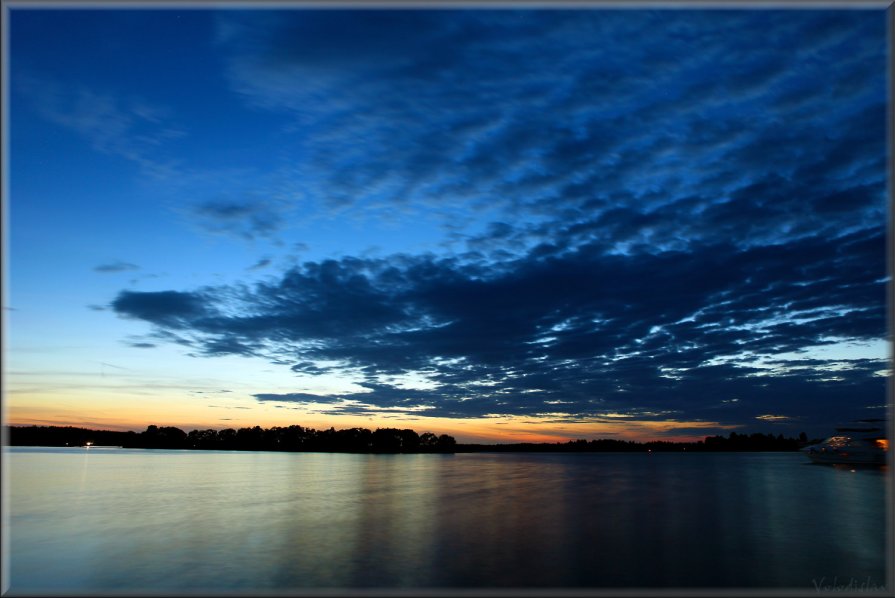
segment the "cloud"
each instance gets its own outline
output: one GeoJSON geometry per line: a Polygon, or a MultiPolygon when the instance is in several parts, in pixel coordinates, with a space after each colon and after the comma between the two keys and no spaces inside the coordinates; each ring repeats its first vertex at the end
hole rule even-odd
{"type": "Polygon", "coordinates": [[[164,148],[185,135],[184,131],[171,120],[167,109],[152,104],[141,98],[121,97],[113,93],[95,90],[82,85],[68,86],[32,73],[18,71],[11,83],[14,92],[45,119],[72,131],[88,141],[94,150],[124,159],[138,166],[143,174],[159,179],[170,179],[180,174],[181,166],[165,155],[164,148]]]}
{"type": "Polygon", "coordinates": [[[135,342],[133,343],[129,343],[129,347],[138,348],[149,349],[157,347],[157,345],[152,343],[144,342],[135,342]]]}
{"type": "MultiPolygon", "coordinates": [[[[881,16],[851,11],[587,11],[418,11],[291,11],[249,17],[221,16],[222,54],[228,59],[231,85],[254,105],[293,117],[303,140],[294,148],[293,177],[322,210],[388,210],[399,204],[412,219],[415,207],[456,225],[458,211],[486,210],[509,226],[541,222],[543,236],[555,236],[569,217],[597,222],[600,213],[619,209],[644,218],[629,243],[642,242],[644,233],[671,244],[705,238],[803,236],[814,226],[832,226],[824,214],[858,196],[865,209],[845,210],[853,226],[882,216],[885,140],[885,24],[881,16]],[[669,204],[698,196],[716,206],[693,226],[684,212],[679,221],[665,219],[669,204]],[[768,42],[747,52],[731,41],[760,35],[768,42]],[[778,192],[756,201],[757,185],[772,185],[778,192]],[[819,28],[831,32],[829,36],[808,35],[819,28]],[[749,230],[736,228],[749,216],[749,230]],[[841,186],[854,186],[853,196],[841,186]]],[[[536,242],[482,231],[486,237],[516,253],[536,242]]],[[[480,232],[468,231],[473,243],[481,242],[480,232]]]]}
{"type": "Polygon", "coordinates": [[[741,249],[728,242],[688,252],[625,255],[605,254],[597,244],[559,255],[529,254],[495,273],[484,264],[465,264],[455,259],[400,255],[377,259],[348,258],[301,264],[275,281],[259,283],[250,289],[217,288],[193,292],[123,293],[112,304],[117,313],[188,335],[203,354],[252,354],[292,363],[293,370],[304,375],[339,371],[360,373],[365,391],[324,398],[312,394],[258,395],[259,400],[302,402],[353,400],[361,404],[335,406],[332,411],[362,413],[388,408],[448,417],[478,417],[491,414],[532,415],[562,412],[569,419],[599,419],[607,410],[660,421],[670,410],[688,418],[713,414],[720,399],[741,398],[725,408],[730,417],[758,417],[785,403],[805,415],[822,403],[821,396],[849,398],[856,408],[883,392],[884,380],[871,374],[882,367],[885,359],[819,359],[809,363],[773,357],[828,343],[833,338],[874,340],[884,337],[884,234],[878,231],[828,239],[812,238],[777,246],[741,249]],[[427,381],[424,387],[395,383],[408,375],[427,381]]]}
{"type": "Polygon", "coordinates": [[[200,318],[205,312],[205,302],[203,297],[198,294],[173,291],[151,292],[144,292],[122,291],[110,306],[117,313],[126,315],[133,318],[145,320],[161,326],[173,328],[184,327],[189,327],[194,318],[200,318]]]}
{"type": "Polygon", "coordinates": [[[119,261],[109,263],[96,266],[93,270],[102,273],[114,273],[138,270],[141,268],[135,264],[119,261]]]}
{"type": "Polygon", "coordinates": [[[272,202],[268,201],[247,199],[249,200],[215,200],[203,202],[189,207],[192,214],[204,228],[213,232],[221,232],[250,240],[261,237],[269,237],[283,226],[284,222],[281,208],[276,207],[272,202]]]}
{"type": "Polygon", "coordinates": [[[783,422],[794,419],[788,416],[768,414],[764,414],[755,417],[755,419],[766,421],[774,423],[779,422],[783,422]]]}
{"type": "Polygon", "coordinates": [[[257,400],[262,402],[267,401],[307,403],[327,403],[341,400],[341,398],[336,396],[331,396],[317,395],[306,393],[291,393],[281,394],[262,393],[254,395],[257,400]]]}
{"type": "Polygon", "coordinates": [[[252,271],[263,269],[271,265],[272,261],[270,258],[262,258],[254,264],[246,269],[252,271]]]}

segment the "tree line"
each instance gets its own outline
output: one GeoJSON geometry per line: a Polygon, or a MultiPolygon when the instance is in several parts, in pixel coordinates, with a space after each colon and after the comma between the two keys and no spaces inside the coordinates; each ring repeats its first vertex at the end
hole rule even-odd
{"type": "Polygon", "coordinates": [[[728,436],[711,436],[696,442],[649,441],[641,442],[614,439],[576,440],[552,443],[460,444],[450,435],[425,432],[419,435],[412,429],[379,428],[374,431],[363,428],[317,430],[300,426],[262,428],[258,426],[241,428],[193,430],[188,433],[176,427],[150,425],[142,433],[53,426],[6,426],[8,443],[12,446],[84,446],[90,444],[100,446],[119,446],[124,448],[317,452],[396,453],[442,452],[660,452],[681,451],[704,452],[727,451],[794,451],[822,440],[818,439],[809,440],[803,431],[798,438],[785,438],[781,435],[755,433],[742,435],[732,431],[728,436]]]}
{"type": "Polygon", "coordinates": [[[483,452],[487,451],[510,452],[666,452],[689,451],[695,452],[762,451],[796,451],[811,444],[821,442],[821,439],[809,440],[804,431],[796,438],[757,433],[743,434],[732,432],[727,437],[716,435],[693,442],[650,441],[642,442],[613,439],[597,439],[589,441],[582,439],[553,443],[520,443],[491,445],[481,444],[458,444],[455,452],[483,452]]]}
{"type": "Polygon", "coordinates": [[[258,426],[241,428],[193,430],[188,433],[178,427],[150,425],[142,432],[122,432],[71,427],[41,426],[7,426],[10,446],[84,446],[89,444],[99,446],[119,446],[124,448],[220,450],[344,452],[386,452],[391,453],[452,452],[456,444],[455,438],[446,434],[437,435],[430,432],[419,434],[410,429],[380,428],[373,431],[363,428],[317,430],[300,426],[262,428],[258,426]]]}

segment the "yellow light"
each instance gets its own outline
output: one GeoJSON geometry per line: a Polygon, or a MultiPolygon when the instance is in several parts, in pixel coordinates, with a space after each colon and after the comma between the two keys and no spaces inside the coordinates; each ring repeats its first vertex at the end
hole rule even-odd
{"type": "Polygon", "coordinates": [[[876,442],[877,447],[885,451],[888,450],[888,440],[886,439],[877,439],[876,442]]]}

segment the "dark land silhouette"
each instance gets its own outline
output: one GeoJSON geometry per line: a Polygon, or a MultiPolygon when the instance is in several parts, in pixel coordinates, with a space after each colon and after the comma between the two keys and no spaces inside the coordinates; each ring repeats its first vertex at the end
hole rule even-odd
{"type": "Polygon", "coordinates": [[[796,451],[821,439],[809,440],[803,432],[798,438],[786,438],[781,435],[755,433],[742,435],[732,431],[728,436],[711,436],[696,442],[649,441],[641,442],[612,439],[579,440],[551,443],[461,444],[450,435],[425,432],[419,435],[412,429],[379,428],[374,431],[363,428],[317,430],[300,426],[262,428],[258,427],[194,430],[188,433],[176,427],[150,425],[144,432],[97,430],[74,427],[44,426],[7,426],[7,441],[10,446],[112,446],[127,448],[315,452],[390,453],[546,452],[654,452],[688,451],[699,452],[730,451],[796,451]]]}
{"type": "Polygon", "coordinates": [[[519,443],[487,445],[483,444],[458,444],[455,452],[482,452],[486,451],[499,452],[676,452],[681,451],[704,452],[757,451],[796,451],[806,446],[823,441],[819,439],[809,440],[803,432],[798,438],[788,438],[778,435],[755,433],[742,435],[732,431],[728,436],[712,436],[693,442],[649,441],[645,442],[627,441],[615,439],[597,439],[589,441],[582,439],[553,443],[519,443]]]}
{"type": "Polygon", "coordinates": [[[457,442],[447,434],[437,435],[427,431],[421,435],[410,429],[380,428],[373,431],[361,428],[317,430],[296,425],[263,429],[259,426],[236,429],[229,428],[220,430],[209,429],[186,432],[176,427],[151,425],[141,433],[130,431],[124,432],[67,427],[45,426],[8,426],[8,441],[11,446],[84,446],[89,443],[96,446],[119,446],[125,448],[313,452],[371,452],[394,453],[452,452],[457,442]]]}

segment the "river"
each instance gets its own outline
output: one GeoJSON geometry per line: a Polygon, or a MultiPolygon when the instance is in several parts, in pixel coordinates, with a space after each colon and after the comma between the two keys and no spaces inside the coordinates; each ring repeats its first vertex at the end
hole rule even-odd
{"type": "Polygon", "coordinates": [[[812,465],[799,453],[612,453],[558,454],[510,453],[386,455],[15,447],[5,449],[8,580],[11,593],[305,591],[320,588],[664,588],[793,588],[806,591],[852,588],[881,589],[886,581],[886,471],[812,465]]]}

